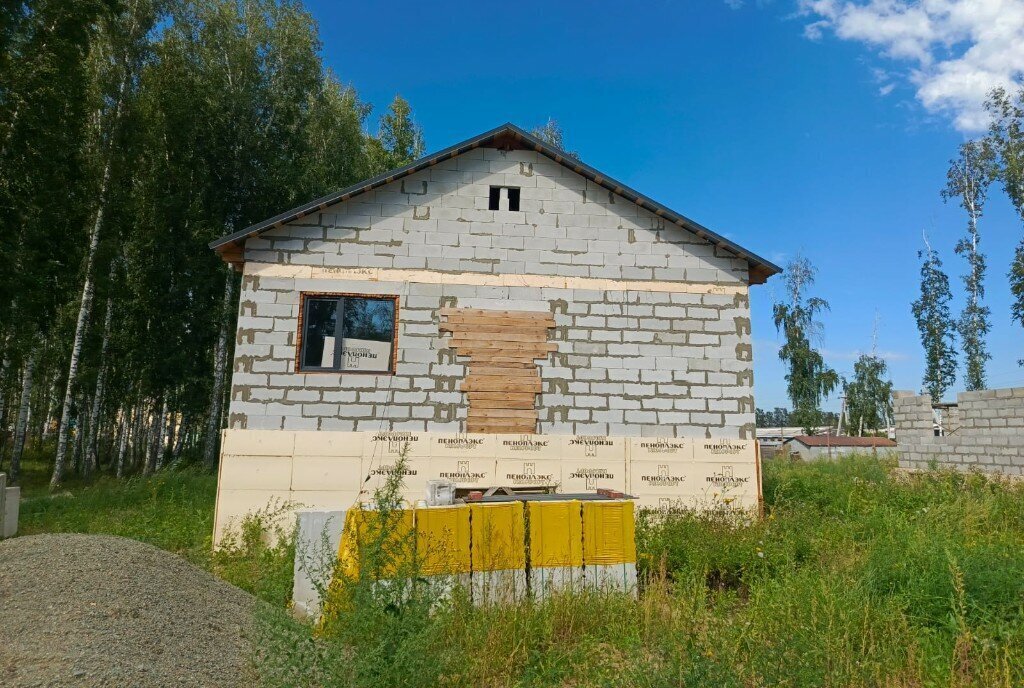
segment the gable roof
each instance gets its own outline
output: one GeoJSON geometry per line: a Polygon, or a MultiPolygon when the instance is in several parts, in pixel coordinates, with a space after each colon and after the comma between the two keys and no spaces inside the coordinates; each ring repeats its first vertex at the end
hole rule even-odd
{"type": "Polygon", "coordinates": [[[237,266],[243,262],[242,249],[245,240],[271,228],[282,225],[392,182],[479,147],[533,150],[571,169],[578,174],[653,213],[748,261],[750,284],[762,284],[771,276],[782,271],[780,267],[688,218],[645,196],[510,123],[506,124],[419,159],[409,164],[329,194],[215,240],[209,244],[225,261],[237,266]]]}

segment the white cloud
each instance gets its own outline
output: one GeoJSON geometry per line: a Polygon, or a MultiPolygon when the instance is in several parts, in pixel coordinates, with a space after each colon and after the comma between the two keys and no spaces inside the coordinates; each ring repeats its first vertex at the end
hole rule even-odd
{"type": "Polygon", "coordinates": [[[744,0],[724,0],[725,3],[730,9],[737,10],[742,8],[744,4],[744,0]]]}
{"type": "MultiPolygon", "coordinates": [[[[987,121],[982,105],[988,92],[996,86],[1014,87],[1024,69],[1024,0],[799,0],[800,14],[808,19],[803,32],[809,39],[820,40],[828,29],[841,39],[866,43],[887,57],[910,63],[909,80],[917,88],[917,98],[928,111],[950,114],[959,130],[976,131],[984,128],[987,121]]],[[[878,91],[886,96],[893,89],[887,83],[878,91]]]]}
{"type": "Polygon", "coordinates": [[[889,83],[879,87],[878,91],[880,96],[886,96],[890,94],[895,88],[895,84],[889,83]]]}

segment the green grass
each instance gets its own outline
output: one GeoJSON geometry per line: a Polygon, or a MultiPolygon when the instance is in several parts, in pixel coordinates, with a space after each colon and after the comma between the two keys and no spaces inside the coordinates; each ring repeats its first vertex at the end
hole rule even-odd
{"type": "MultiPolygon", "coordinates": [[[[647,582],[640,601],[617,595],[565,595],[540,603],[477,610],[460,595],[442,605],[420,593],[398,601],[394,595],[364,596],[360,606],[345,608],[321,635],[268,609],[262,612],[258,662],[266,686],[841,686],[1024,686],[1024,486],[946,472],[906,476],[885,461],[853,457],[834,463],[796,464],[769,461],[765,466],[766,519],[743,523],[693,513],[642,518],[637,531],[642,573],[647,582]]],[[[122,484],[104,478],[55,497],[30,490],[23,511],[23,533],[52,531],[107,532],[138,538],[182,554],[281,608],[290,586],[290,544],[270,548],[259,535],[262,520],[248,522],[226,555],[209,556],[214,477],[184,470],[122,484]]]]}
{"type": "Polygon", "coordinates": [[[136,476],[121,480],[105,475],[87,483],[72,479],[52,494],[48,488],[49,466],[32,455],[24,466],[19,535],[59,532],[110,534],[139,540],[179,555],[273,605],[283,608],[290,599],[294,550],[291,538],[284,532],[270,542],[263,535],[273,514],[261,513],[247,519],[216,554],[211,550],[217,476],[194,466],[165,470],[151,477],[136,476]]]}

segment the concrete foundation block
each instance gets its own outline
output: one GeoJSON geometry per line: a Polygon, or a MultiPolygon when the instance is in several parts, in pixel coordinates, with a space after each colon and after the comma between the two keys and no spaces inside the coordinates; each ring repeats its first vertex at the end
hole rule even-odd
{"type": "Polygon", "coordinates": [[[323,594],[330,582],[334,569],[346,514],[344,510],[325,511],[313,510],[298,510],[296,514],[296,553],[294,565],[293,600],[293,613],[301,618],[315,619],[320,615],[323,594]]]}

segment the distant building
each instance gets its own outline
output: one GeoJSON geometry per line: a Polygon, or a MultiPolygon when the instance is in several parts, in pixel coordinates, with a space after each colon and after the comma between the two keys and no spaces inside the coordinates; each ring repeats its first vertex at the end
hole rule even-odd
{"type": "Polygon", "coordinates": [[[822,435],[811,436],[799,435],[786,441],[785,444],[791,456],[807,460],[830,459],[846,454],[871,452],[873,454],[895,451],[897,446],[896,442],[890,439],[882,437],[857,437],[822,435]]]}
{"type": "MultiPolygon", "coordinates": [[[[756,437],[762,458],[770,459],[783,448],[784,444],[795,437],[805,434],[805,429],[797,426],[773,426],[756,428],[756,437]]],[[[822,426],[811,429],[813,435],[820,435],[832,432],[832,428],[828,426],[822,426]]]]}

